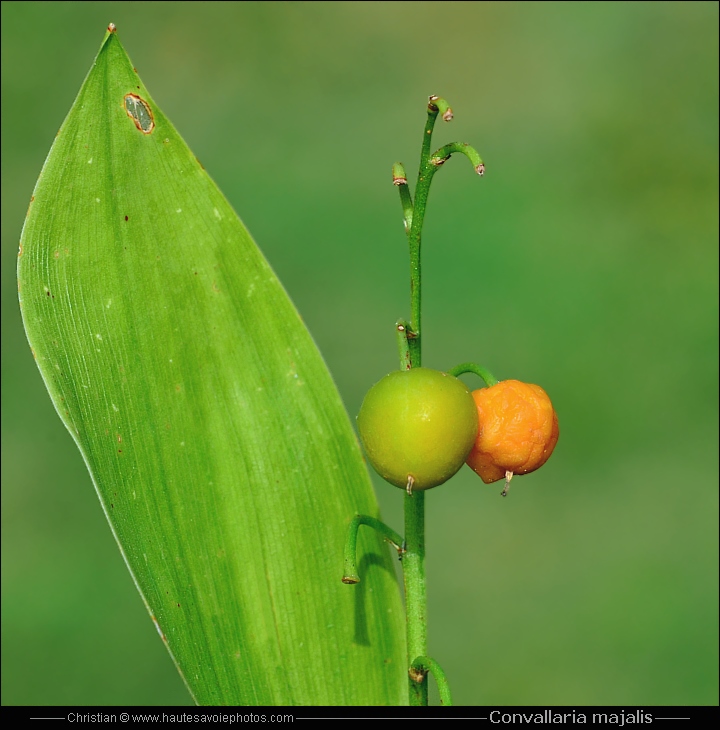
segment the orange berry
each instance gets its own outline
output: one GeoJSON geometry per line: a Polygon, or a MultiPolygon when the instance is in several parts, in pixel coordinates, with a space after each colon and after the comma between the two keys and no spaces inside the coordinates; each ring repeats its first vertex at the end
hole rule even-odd
{"type": "Polygon", "coordinates": [[[508,479],[514,474],[526,474],[540,468],[549,458],[557,442],[559,434],[558,419],[551,402],[544,390],[539,386],[514,380],[506,380],[489,387],[476,390],[472,394],[477,407],[479,422],[478,436],[466,462],[487,484],[506,478],[506,473],[510,472],[508,479]]]}

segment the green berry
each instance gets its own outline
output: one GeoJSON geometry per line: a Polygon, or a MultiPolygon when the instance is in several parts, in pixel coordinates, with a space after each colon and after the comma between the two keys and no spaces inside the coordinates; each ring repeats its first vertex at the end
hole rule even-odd
{"type": "Polygon", "coordinates": [[[426,368],[415,368],[405,371],[394,371],[375,384],[366,395],[357,419],[360,437],[372,467],[385,479],[399,488],[406,488],[411,477],[413,490],[429,489],[444,483],[460,469],[474,444],[478,431],[477,409],[471,393],[462,381],[446,373],[426,368]]]}

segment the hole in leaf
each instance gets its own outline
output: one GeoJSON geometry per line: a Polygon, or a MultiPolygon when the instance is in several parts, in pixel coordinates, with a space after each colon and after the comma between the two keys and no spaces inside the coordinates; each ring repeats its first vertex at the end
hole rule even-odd
{"type": "Polygon", "coordinates": [[[155,127],[153,116],[149,106],[145,101],[135,94],[127,94],[124,98],[124,103],[127,114],[134,122],[137,128],[145,134],[150,134],[155,127]]]}

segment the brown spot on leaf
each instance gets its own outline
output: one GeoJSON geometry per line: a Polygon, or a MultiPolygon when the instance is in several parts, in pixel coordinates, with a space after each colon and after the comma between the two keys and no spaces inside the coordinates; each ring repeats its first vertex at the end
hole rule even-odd
{"type": "Polygon", "coordinates": [[[153,115],[148,103],[135,93],[125,95],[123,105],[127,114],[133,121],[137,129],[146,134],[151,134],[155,126],[153,115]]]}

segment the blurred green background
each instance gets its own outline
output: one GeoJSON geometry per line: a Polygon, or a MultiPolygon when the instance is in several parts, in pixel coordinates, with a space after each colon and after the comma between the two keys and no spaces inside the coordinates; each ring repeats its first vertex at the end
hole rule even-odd
{"type": "MultiPolygon", "coordinates": [[[[443,94],[457,113],[451,125],[438,124],[435,147],[454,139],[474,143],[488,164],[485,179],[476,178],[464,158],[454,159],[435,177],[424,241],[424,364],[443,369],[465,360],[481,361],[499,377],[539,383],[551,394],[559,414],[562,435],[554,456],[541,471],[515,481],[507,500],[465,468],[450,483],[428,494],[429,650],[447,672],[458,704],[716,704],[718,700],[717,307],[718,3],[232,2],[2,2],[2,700],[4,704],[182,704],[190,700],[152,625],[111,536],[79,453],[54,412],[24,337],[17,304],[15,261],[25,210],[46,154],[93,60],[109,20],[117,24],[120,37],[150,91],[243,218],[302,313],[354,418],[367,388],[397,364],[393,322],[408,313],[408,265],[398,198],[389,178],[392,161],[401,160],[414,172],[429,93],[443,94]]],[[[375,480],[385,521],[402,528],[400,491],[375,480]]]]}

